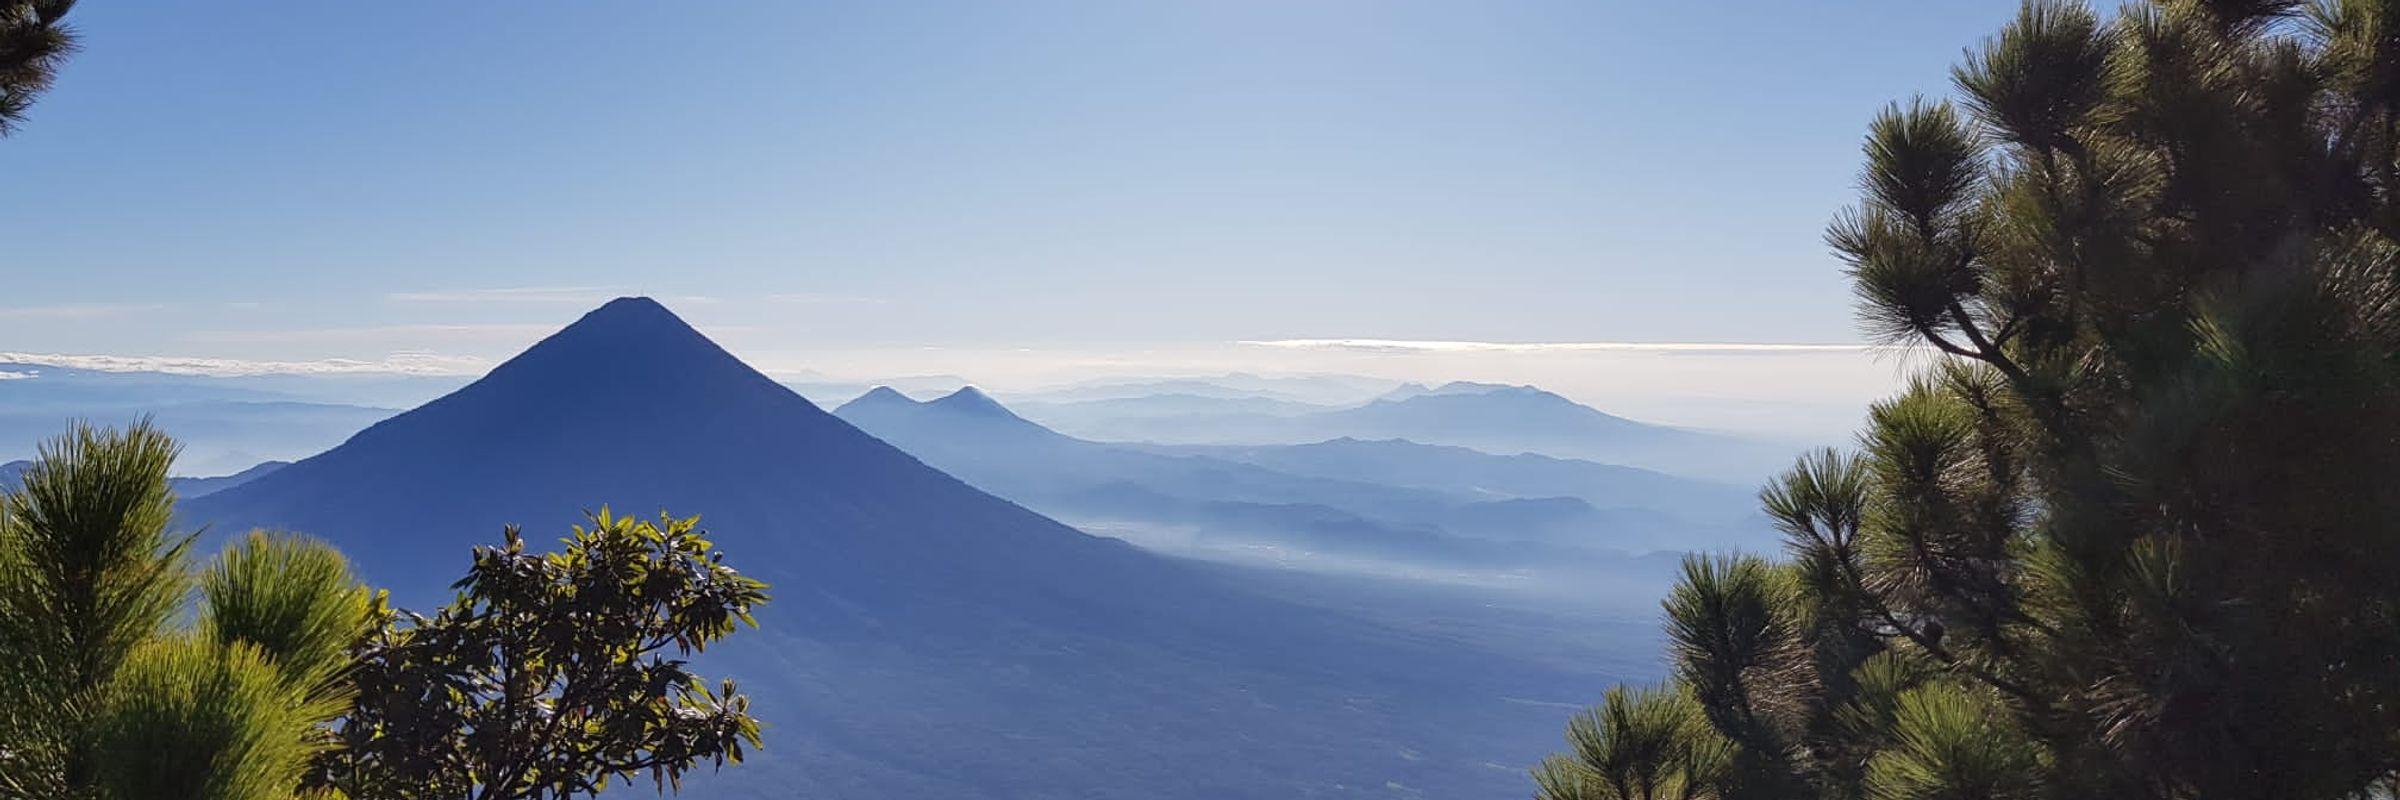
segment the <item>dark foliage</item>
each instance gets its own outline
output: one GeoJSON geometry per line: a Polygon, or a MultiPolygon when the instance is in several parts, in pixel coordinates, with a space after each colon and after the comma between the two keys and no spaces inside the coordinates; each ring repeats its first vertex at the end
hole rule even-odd
{"type": "Polygon", "coordinates": [[[76,47],[74,33],[63,24],[63,18],[76,0],[0,0],[0,137],[14,132],[35,99],[52,85],[58,67],[76,47]]]}
{"type": "Polygon", "coordinates": [[[0,494],[0,798],[34,800],[294,800],[298,798],[561,798],[591,794],[612,781],[647,774],[663,790],[700,761],[736,761],[758,742],[758,726],[729,682],[713,693],[665,652],[692,653],[732,633],[765,598],[763,585],[731,570],[689,519],[642,522],[600,514],[558,554],[528,554],[513,528],[504,547],[480,547],[454,606],[432,619],[392,613],[358,581],[343,554],[312,538],[252,532],[196,573],[186,563],[191,536],[169,533],[174,499],[167,476],[176,443],[144,421],[121,431],[78,426],[44,446],[15,489],[0,494]],[[196,625],[171,624],[192,588],[199,589],[196,625]]]}
{"type": "Polygon", "coordinates": [[[145,422],[120,431],[79,425],[44,446],[16,489],[0,495],[0,798],[283,800],[294,797],[304,768],[327,741],[322,728],[347,705],[346,652],[366,629],[368,598],[340,554],[314,540],[253,534],[229,548],[196,578],[185,562],[190,537],[168,532],[174,497],[166,474],[178,449],[172,440],[145,422]],[[183,630],[169,623],[195,583],[200,590],[199,625],[183,630]]]}
{"type": "Polygon", "coordinates": [[[611,783],[646,777],[665,790],[699,762],[736,762],[759,741],[759,726],[729,680],[713,691],[680,660],[752,622],[751,610],[766,600],[764,585],[733,570],[689,518],[645,522],[603,511],[575,530],[560,554],[528,553],[516,529],[507,530],[505,546],[480,547],[452,605],[430,618],[408,613],[386,614],[386,623],[363,645],[356,668],[356,704],[338,725],[338,745],[321,759],[317,779],[357,800],[454,798],[478,800],[551,799],[593,795],[611,783]]]}
{"type": "MultiPolygon", "coordinates": [[[[2332,798],[2387,796],[2400,761],[2400,587],[2384,573],[2400,556],[2400,357],[2400,2],[2150,2],[2105,18],[2076,3],[2036,1],[1955,70],[1961,105],[1921,100],[1893,107],[1870,126],[1863,200],[1828,236],[1851,270],[1870,332],[1936,355],[1910,390],[1875,407],[1856,454],[1815,454],[1763,492],[1793,560],[1698,560],[1667,606],[1679,667],[1670,695],[1692,697],[1709,735],[1734,742],[1730,768],[1676,785],[1689,796],[1876,798],[2332,798]]],[[[1579,721],[1575,749],[1542,771],[1549,798],[1637,797],[1600,778],[1631,771],[1593,753],[1676,751],[1643,746],[1657,725],[1579,721]]]]}

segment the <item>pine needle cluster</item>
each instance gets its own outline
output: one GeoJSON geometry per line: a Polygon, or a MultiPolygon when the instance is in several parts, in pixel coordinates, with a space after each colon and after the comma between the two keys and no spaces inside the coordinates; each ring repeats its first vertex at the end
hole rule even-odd
{"type": "Polygon", "coordinates": [[[0,798],[271,800],[299,797],[304,769],[333,743],[322,728],[347,710],[349,647],[368,631],[370,596],[340,554],[320,541],[257,532],[230,547],[196,576],[188,561],[192,535],[172,533],[173,499],[166,477],[178,446],[146,421],[117,432],[79,425],[43,448],[16,491],[0,496],[0,798]],[[200,624],[180,627],[173,620],[197,583],[200,624]]]}
{"type": "Polygon", "coordinates": [[[1789,558],[1697,557],[1665,606],[1676,671],[1667,687],[1611,696],[1570,728],[1571,749],[1537,771],[1543,798],[2341,798],[2379,796],[2400,771],[2400,586],[2387,573],[2400,557],[2400,247],[2400,1],[2161,0],[2102,15],[2080,3],[2036,0],[1954,69],[1955,99],[1896,103],[1869,124],[1861,203],[1833,223],[1827,240],[1850,267],[1866,331],[1886,342],[1940,354],[1901,395],[1875,405],[1853,451],[1812,453],[1761,493],[1787,540],[1789,558]],[[1654,722],[1678,714],[1705,724],[1654,722]]]}

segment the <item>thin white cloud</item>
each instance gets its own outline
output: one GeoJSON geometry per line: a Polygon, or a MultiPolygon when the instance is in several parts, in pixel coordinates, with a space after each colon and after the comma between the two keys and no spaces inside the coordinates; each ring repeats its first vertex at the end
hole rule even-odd
{"type": "MultiPolygon", "coordinates": [[[[513,287],[478,289],[403,292],[386,293],[386,301],[398,303],[436,304],[512,303],[525,304],[557,304],[597,306],[618,297],[637,293],[622,287],[598,286],[572,287],[513,287]]],[[[699,295],[668,295],[656,297],[662,302],[688,304],[706,304],[718,302],[718,298],[699,295]]]]}
{"type": "Polygon", "coordinates": [[[555,325],[524,323],[475,323],[471,324],[419,324],[303,329],[214,330],[193,331],[184,338],[196,341],[227,343],[273,343],[296,342],[419,340],[432,338],[475,341],[512,340],[539,336],[557,330],[555,325]]]}
{"type": "Polygon", "coordinates": [[[830,293],[798,292],[766,294],[760,298],[773,303],[809,305],[840,304],[877,304],[886,302],[880,298],[830,293]]]}
{"type": "Polygon", "coordinates": [[[151,372],[182,375],[224,377],[267,375],[477,375],[491,366],[489,359],[418,352],[397,353],[380,360],[332,359],[285,361],[163,356],[77,355],[0,352],[0,363],[108,372],[151,372]]]}
{"type": "Polygon", "coordinates": [[[33,371],[18,371],[0,370],[0,381],[32,379],[38,377],[38,373],[33,371]]]}
{"type": "Polygon", "coordinates": [[[142,304],[70,304],[39,306],[0,307],[0,319],[45,320],[79,320],[118,317],[133,314],[164,310],[167,305],[159,303],[142,304]]]}
{"type": "Polygon", "coordinates": [[[1298,350],[1407,354],[1591,352],[1745,353],[1836,352],[1862,352],[1875,350],[1875,346],[1860,344],[1717,343],[1638,342],[1500,342],[1361,339],[1287,339],[1239,342],[1245,346],[1298,350]]]}
{"type": "Polygon", "coordinates": [[[385,294],[387,301],[407,303],[460,303],[493,302],[594,304],[605,302],[615,296],[612,289],[605,287],[508,287],[498,288],[436,291],[400,292],[385,294]]]}

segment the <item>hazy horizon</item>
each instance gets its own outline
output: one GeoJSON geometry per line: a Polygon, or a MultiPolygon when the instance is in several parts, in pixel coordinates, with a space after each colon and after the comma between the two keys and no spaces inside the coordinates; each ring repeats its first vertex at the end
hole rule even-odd
{"type": "Polygon", "coordinates": [[[267,4],[78,8],[83,49],[0,159],[30,192],[0,198],[0,225],[21,268],[0,308],[0,350],[37,354],[288,361],[471,374],[616,294],[654,295],[766,370],[860,379],[933,372],[1014,388],[1118,374],[1339,371],[1399,379],[1533,382],[1627,415],[1686,425],[1827,430],[1897,383],[1889,357],[1836,352],[1656,349],[1655,345],[1857,345],[1846,282],[1819,239],[1824,223],[1851,198],[1862,119],[1898,97],[1947,91],[1942,69],[2013,10],[2010,5],[1741,3],[1704,16],[1660,6],[1533,2],[1466,6],[1432,3],[968,4],[944,10],[787,4],[689,9],[665,19],[650,5],[597,3],[565,16],[529,6],[267,4]],[[1292,340],[1469,343],[1466,349],[1260,345],[1292,340]],[[1813,34],[1870,27],[1888,34],[1872,49],[1813,34]],[[1821,409],[1787,417],[1758,410],[1779,401],[1821,409]],[[1710,377],[1774,362],[1770,377],[1710,377]]]}
{"type": "MultiPolygon", "coordinates": [[[[1648,422],[1734,432],[1811,444],[1835,441],[1854,428],[1865,404],[1898,386],[1913,358],[1907,351],[1844,344],[1615,342],[1474,342],[1382,340],[1308,340],[1091,344],[860,345],[821,348],[783,339],[756,325],[712,325],[718,302],[663,299],[700,329],[761,371],[789,382],[866,385],[921,378],[975,385],[1003,394],[1034,393],[1102,381],[1254,374],[1265,376],[1349,375],[1402,383],[1437,384],[1458,381],[1538,386],[1616,414],[1648,422]]],[[[199,376],[286,375],[295,378],[400,375],[471,379],[590,309],[553,301],[525,312],[526,318],[556,320],[466,331],[429,324],[412,333],[449,342],[449,352],[402,351],[379,358],[253,359],[173,354],[139,355],[0,351],[0,362],[120,372],[156,371],[199,376]]]]}

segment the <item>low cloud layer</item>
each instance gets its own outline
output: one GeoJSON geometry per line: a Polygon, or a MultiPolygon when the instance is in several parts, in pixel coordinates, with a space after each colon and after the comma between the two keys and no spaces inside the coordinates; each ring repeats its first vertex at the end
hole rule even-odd
{"type": "Polygon", "coordinates": [[[1604,352],[1746,353],[1839,352],[1861,352],[1873,349],[1870,345],[1854,344],[1712,343],[1593,342],[1492,342],[1359,339],[1288,339],[1240,342],[1246,346],[1301,350],[1404,354],[1419,353],[1443,354],[1474,353],[1604,352]]]}
{"type": "Polygon", "coordinates": [[[111,318],[132,314],[157,311],[165,308],[165,304],[147,303],[143,304],[69,304],[38,306],[0,307],[0,320],[85,320],[111,318]]]}
{"type": "MultiPolygon", "coordinates": [[[[552,304],[596,306],[618,297],[642,293],[622,286],[578,286],[574,287],[522,287],[396,292],[384,294],[387,302],[415,304],[521,304],[529,305],[552,304]]],[[[664,302],[689,305],[719,303],[718,297],[698,295],[663,295],[656,298],[664,302]]]]}
{"type": "Polygon", "coordinates": [[[536,303],[561,303],[587,305],[597,305],[615,296],[614,290],[607,287],[588,287],[517,287],[432,291],[396,292],[385,295],[388,301],[406,303],[467,303],[490,302],[536,303]]]}
{"type": "Polygon", "coordinates": [[[430,340],[481,342],[527,342],[555,331],[558,326],[544,323],[471,323],[467,324],[421,324],[302,329],[212,330],[195,331],[185,336],[190,341],[216,343],[262,343],[391,342],[402,345],[430,340]]]}
{"type": "MultiPolygon", "coordinates": [[[[267,375],[413,375],[448,376],[477,374],[492,366],[488,359],[427,353],[397,353],[379,360],[331,359],[287,361],[161,356],[74,355],[0,352],[0,364],[111,372],[144,372],[213,377],[233,377],[267,375]]],[[[38,378],[38,374],[13,371],[0,374],[19,379],[38,378]]]]}

